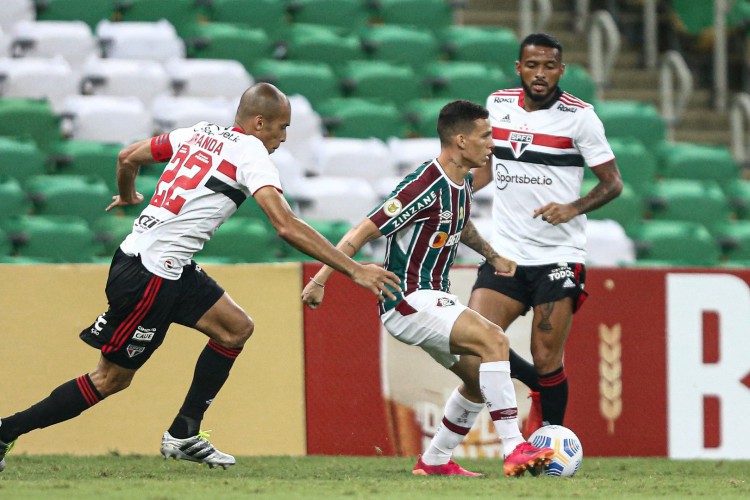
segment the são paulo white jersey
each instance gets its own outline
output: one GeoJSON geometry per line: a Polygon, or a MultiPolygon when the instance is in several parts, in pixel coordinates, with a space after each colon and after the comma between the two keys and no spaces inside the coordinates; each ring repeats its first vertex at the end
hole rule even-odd
{"type": "Polygon", "coordinates": [[[245,135],[238,129],[221,127],[204,121],[192,127],[183,128],[152,138],[151,143],[152,154],[157,161],[169,161],[147,206],[134,221],[133,230],[120,246],[127,255],[140,255],[144,266],[153,273],[166,279],[178,279],[182,272],[182,267],[189,264],[194,254],[201,249],[223,222],[227,220],[248,197],[268,185],[281,191],[279,174],[262,142],[254,136],[245,135]]]}
{"type": "Polygon", "coordinates": [[[559,89],[556,95],[544,109],[528,112],[523,107],[524,92],[522,88],[495,91],[487,99],[494,139],[493,179],[494,188],[492,245],[497,252],[523,265],[540,265],[561,262],[585,262],[585,238],[586,215],[580,215],[566,223],[553,226],[533,216],[534,210],[551,202],[568,203],[579,198],[585,165],[594,168],[613,159],[614,155],[606,139],[603,126],[591,105],[559,89]]]}

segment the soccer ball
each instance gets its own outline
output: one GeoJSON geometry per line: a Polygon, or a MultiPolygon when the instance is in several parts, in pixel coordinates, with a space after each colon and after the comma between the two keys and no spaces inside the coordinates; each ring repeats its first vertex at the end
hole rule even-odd
{"type": "Polygon", "coordinates": [[[530,436],[528,441],[537,447],[550,447],[556,452],[549,464],[545,465],[543,473],[549,476],[562,477],[573,477],[581,465],[583,454],[582,444],[574,432],[567,428],[559,425],[548,425],[540,428],[530,436]]]}

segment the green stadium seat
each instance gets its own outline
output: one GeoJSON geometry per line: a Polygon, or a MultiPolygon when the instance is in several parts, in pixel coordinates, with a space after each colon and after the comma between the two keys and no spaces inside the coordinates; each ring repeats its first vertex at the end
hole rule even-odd
{"type": "Polygon", "coordinates": [[[14,178],[22,182],[29,177],[46,173],[46,156],[31,139],[17,139],[6,137],[0,137],[0,176],[6,175],[14,178]]]}
{"type": "Polygon", "coordinates": [[[90,223],[105,213],[105,208],[112,202],[112,193],[103,180],[94,176],[60,175],[41,175],[28,179],[24,187],[34,205],[35,213],[39,215],[70,215],[79,217],[90,223]]]}
{"type": "Polygon", "coordinates": [[[188,57],[207,59],[229,59],[239,61],[249,72],[254,63],[260,60],[272,57],[274,48],[272,42],[266,32],[258,27],[254,29],[227,23],[212,22],[196,25],[185,39],[188,57]]]}
{"type": "Polygon", "coordinates": [[[154,22],[163,19],[168,19],[181,37],[187,35],[193,25],[206,18],[207,13],[202,2],[194,0],[114,0],[115,12],[120,21],[154,22]]]}
{"type": "MultiPolygon", "coordinates": [[[[642,199],[627,183],[624,183],[622,192],[618,197],[601,207],[586,214],[589,219],[600,220],[612,219],[616,221],[624,228],[641,222],[644,214],[644,207],[642,199]]],[[[598,179],[587,179],[582,183],[581,194],[582,196],[590,192],[598,183],[598,179]]]]}
{"type": "Polygon", "coordinates": [[[116,188],[116,170],[117,158],[122,146],[118,144],[111,144],[92,141],[82,141],[71,140],[60,142],[54,145],[50,153],[50,161],[55,173],[69,175],[94,175],[105,181],[112,191],[116,188]]]}
{"type": "Polygon", "coordinates": [[[37,20],[42,21],[61,21],[80,20],[86,22],[93,30],[99,22],[104,19],[111,20],[114,16],[114,6],[112,1],[104,0],[35,0],[37,20]]]}
{"type": "Polygon", "coordinates": [[[417,75],[410,66],[395,64],[383,61],[352,61],[340,70],[341,84],[347,97],[353,97],[369,99],[380,99],[393,102],[398,105],[427,94],[427,90],[421,86],[417,75]]]}
{"type": "Polygon", "coordinates": [[[390,137],[403,137],[406,132],[406,124],[402,119],[400,112],[394,104],[385,102],[354,98],[340,98],[336,99],[330,99],[320,104],[317,110],[320,114],[331,136],[358,138],[366,138],[373,137],[386,140],[390,137]]]}
{"type": "Polygon", "coordinates": [[[358,38],[353,35],[342,35],[336,29],[326,26],[306,24],[293,24],[289,30],[287,38],[281,43],[285,48],[285,59],[303,61],[321,62],[336,67],[352,60],[364,59],[365,55],[358,38]]]}
{"type": "Polygon", "coordinates": [[[475,62],[448,61],[430,63],[425,69],[425,73],[432,97],[441,98],[466,99],[483,105],[490,94],[500,88],[506,88],[512,85],[510,77],[497,67],[475,62]]]}
{"type": "Polygon", "coordinates": [[[409,135],[413,137],[438,137],[436,126],[440,110],[452,99],[449,98],[436,98],[432,99],[418,99],[407,103],[404,109],[406,121],[410,124],[410,131],[409,135]]]}
{"type": "Polygon", "coordinates": [[[98,218],[91,224],[91,228],[95,235],[96,240],[102,245],[102,256],[111,256],[119,246],[125,238],[132,230],[134,221],[132,217],[119,215],[113,213],[109,213],[98,218]]]}
{"type": "Polygon", "coordinates": [[[330,66],[324,63],[314,62],[263,60],[256,63],[251,73],[257,81],[265,81],[275,85],[288,95],[299,94],[305,96],[310,102],[313,107],[327,99],[341,96],[341,90],[336,76],[330,66]]]}
{"type": "Polygon", "coordinates": [[[653,220],[628,228],[628,236],[634,240],[639,264],[642,260],[655,261],[661,261],[675,265],[688,265],[711,266],[718,264],[721,256],[721,250],[719,244],[711,235],[705,227],[698,223],[681,221],[653,220]]]}
{"type": "Polygon", "coordinates": [[[321,24],[345,29],[351,31],[368,24],[370,14],[363,0],[288,0],[287,9],[290,14],[293,23],[321,24]]]}
{"type": "Polygon", "coordinates": [[[561,89],[588,103],[595,104],[596,100],[596,86],[592,78],[587,70],[583,66],[575,64],[566,64],[565,72],[559,83],[561,89]]]}
{"type": "Polygon", "coordinates": [[[750,261],[750,221],[743,220],[721,224],[715,231],[716,237],[721,246],[723,255],[728,261],[750,261]]]}
{"type": "MultiPolygon", "coordinates": [[[[10,256],[13,250],[12,243],[9,236],[0,228],[0,258],[4,259],[10,256]]],[[[0,262],[4,262],[1,259],[0,262]]]]}
{"type": "Polygon", "coordinates": [[[372,59],[410,65],[416,69],[426,64],[439,59],[440,54],[438,41],[430,31],[396,25],[376,25],[359,30],[360,39],[365,51],[372,59]]]}
{"type": "Polygon", "coordinates": [[[665,124],[655,107],[651,104],[635,101],[603,101],[597,105],[596,112],[603,123],[608,137],[630,137],[638,139],[648,148],[655,148],[665,141],[665,124]]]}
{"type": "Polygon", "coordinates": [[[4,174],[0,174],[0,213],[2,217],[17,216],[29,214],[32,207],[31,201],[17,179],[8,176],[4,174]]]}
{"type": "MultiPolygon", "coordinates": [[[[613,137],[608,139],[624,182],[628,183],[636,192],[641,193],[655,182],[657,177],[658,160],[656,155],[646,148],[640,140],[634,138],[624,137],[613,137]]],[[[593,172],[586,172],[594,177],[593,172]]]]}
{"type": "Polygon", "coordinates": [[[214,258],[222,258],[235,262],[270,262],[278,259],[280,252],[280,244],[275,232],[259,221],[235,216],[225,222],[205,245],[199,256],[214,258]]]}
{"type": "Polygon", "coordinates": [[[434,32],[440,32],[453,24],[453,11],[449,0],[379,0],[376,7],[379,18],[386,24],[402,24],[430,30],[434,32]]]}
{"type": "Polygon", "coordinates": [[[0,136],[25,138],[33,140],[42,151],[48,151],[52,144],[62,138],[59,118],[53,111],[49,103],[45,100],[22,99],[16,98],[2,98],[0,102],[0,136]]]}
{"type": "Polygon", "coordinates": [[[520,42],[513,31],[507,28],[483,28],[471,26],[452,26],[443,31],[441,38],[442,49],[451,60],[480,62],[497,66],[507,74],[515,76],[515,63],[518,58],[518,51],[520,42]]]}
{"type": "Polygon", "coordinates": [[[2,219],[0,223],[13,242],[16,256],[20,257],[36,259],[47,262],[69,262],[73,263],[92,262],[101,252],[101,246],[95,239],[94,233],[89,227],[85,219],[74,216],[36,216],[19,216],[2,219]]]}
{"type": "Polygon", "coordinates": [[[673,144],[665,144],[660,151],[661,163],[660,174],[666,178],[680,179],[713,180],[717,181],[720,185],[724,185],[737,178],[739,173],[739,168],[738,164],[727,147],[703,145],[686,143],[677,143],[673,144]]]}
{"type": "Polygon", "coordinates": [[[285,0],[211,0],[209,14],[211,21],[222,23],[236,23],[250,27],[263,29],[273,37],[279,31],[283,32],[288,23],[285,0]]]}
{"type": "MultiPolygon", "coordinates": [[[[324,220],[308,219],[305,221],[320,233],[335,246],[349,230],[351,226],[347,221],[335,220],[324,220]]],[[[282,244],[283,256],[284,259],[290,261],[313,261],[315,259],[300,251],[285,242],[282,244]]]]}
{"type": "Polygon", "coordinates": [[[743,220],[750,220],[750,181],[748,180],[738,178],[731,181],[724,186],[725,193],[733,210],[738,217],[743,220]]]}
{"type": "Polygon", "coordinates": [[[665,180],[653,184],[653,185],[643,193],[648,212],[653,219],[696,222],[702,224],[713,232],[713,228],[722,223],[729,221],[731,216],[731,210],[727,199],[717,183],[712,181],[703,181],[676,179],[665,180]]]}

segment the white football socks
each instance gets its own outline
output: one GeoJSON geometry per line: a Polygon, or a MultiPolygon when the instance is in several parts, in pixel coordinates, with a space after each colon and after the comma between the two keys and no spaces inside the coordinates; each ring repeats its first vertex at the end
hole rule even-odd
{"type": "Polygon", "coordinates": [[[518,412],[515,391],[510,375],[510,361],[497,361],[481,363],[479,369],[479,378],[481,390],[485,400],[498,435],[502,442],[505,457],[511,453],[517,445],[524,441],[518,424],[518,412]]]}
{"type": "Polygon", "coordinates": [[[422,456],[422,461],[428,465],[440,465],[448,463],[454,450],[466,436],[484,407],[483,403],[474,403],[462,396],[456,387],[446,403],[443,420],[437,429],[427,449],[422,456]]]}

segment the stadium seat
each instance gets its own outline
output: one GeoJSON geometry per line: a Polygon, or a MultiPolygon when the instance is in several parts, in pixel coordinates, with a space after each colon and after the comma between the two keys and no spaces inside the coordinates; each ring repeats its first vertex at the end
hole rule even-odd
{"type": "Polygon", "coordinates": [[[628,229],[628,234],[635,242],[638,261],[645,260],[662,261],[677,265],[691,265],[710,266],[718,264],[721,254],[720,246],[703,225],[694,222],[659,220],[644,222],[628,229]]]}
{"type": "Polygon", "coordinates": [[[423,163],[437,157],[440,152],[440,143],[438,137],[424,138],[401,138],[393,137],[388,139],[388,146],[392,156],[396,164],[400,176],[410,172],[423,163]]]}
{"type": "Polygon", "coordinates": [[[132,230],[134,221],[133,217],[109,213],[98,218],[91,224],[91,228],[95,235],[96,240],[101,244],[103,248],[101,252],[101,256],[108,256],[113,255],[115,251],[126,237],[132,230]]]}
{"type": "Polygon", "coordinates": [[[114,0],[115,12],[120,21],[130,22],[135,21],[147,21],[154,22],[163,19],[168,19],[174,26],[180,36],[185,36],[194,24],[206,18],[206,14],[203,3],[195,0],[114,0]]]}
{"type": "MultiPolygon", "coordinates": [[[[335,246],[348,231],[351,227],[351,224],[342,220],[330,220],[306,219],[306,222],[319,232],[329,241],[335,246]]],[[[283,258],[288,261],[313,261],[315,259],[300,251],[285,242],[282,245],[283,258]]]]}
{"type": "Polygon", "coordinates": [[[293,24],[289,30],[288,35],[281,43],[284,58],[291,60],[321,62],[330,64],[333,68],[352,60],[365,59],[365,53],[362,48],[358,37],[352,34],[342,34],[336,29],[326,26],[306,24],[293,24]]]}
{"type": "Polygon", "coordinates": [[[507,28],[483,28],[471,26],[452,26],[443,31],[441,38],[442,50],[448,55],[450,60],[463,61],[469,61],[495,65],[507,74],[515,76],[515,62],[518,58],[519,41],[513,31],[507,28]]]}
{"type": "Polygon", "coordinates": [[[377,13],[384,24],[396,24],[407,25],[430,30],[436,33],[440,32],[453,24],[453,13],[450,0],[379,0],[376,4],[377,13]]]}
{"type": "Polygon", "coordinates": [[[286,6],[283,0],[212,0],[209,15],[212,22],[243,24],[248,27],[265,29],[271,36],[275,36],[277,30],[284,31],[288,23],[287,19],[286,6]]]}
{"type": "Polygon", "coordinates": [[[105,209],[112,201],[112,193],[103,179],[95,176],[61,175],[40,175],[28,179],[23,187],[33,202],[35,214],[48,215],[74,215],[91,222],[105,213],[105,209]]]}
{"type": "Polygon", "coordinates": [[[342,85],[346,96],[369,99],[380,99],[400,105],[414,99],[427,96],[427,89],[421,85],[419,79],[413,69],[406,65],[400,65],[382,61],[352,61],[340,70],[342,85]]]}
{"type": "Polygon", "coordinates": [[[52,58],[38,58],[0,58],[0,94],[4,97],[14,97],[34,99],[47,99],[55,112],[62,109],[62,103],[66,96],[77,93],[78,89],[78,76],[67,62],[62,57],[52,58]]]}
{"type": "Polygon", "coordinates": [[[2,98],[0,102],[0,136],[6,136],[32,139],[41,150],[48,150],[52,143],[61,139],[62,135],[59,118],[48,101],[17,98],[2,98]]]}
{"type": "Polygon", "coordinates": [[[7,262],[6,258],[10,256],[13,250],[12,243],[10,237],[6,234],[7,233],[0,228],[0,258],[0,262],[7,262]]]}
{"type": "Polygon", "coordinates": [[[497,89],[510,87],[514,82],[498,67],[476,62],[450,61],[441,62],[433,62],[426,66],[424,73],[431,92],[431,97],[439,98],[466,99],[484,105],[488,96],[497,89]]]}
{"type": "Polygon", "coordinates": [[[676,179],[670,179],[655,183],[644,192],[644,199],[650,215],[653,219],[696,222],[702,224],[711,231],[719,224],[729,221],[731,213],[729,204],[725,196],[716,182],[676,179]]]}
{"type": "Polygon", "coordinates": [[[318,174],[322,176],[351,177],[366,180],[372,184],[383,177],[393,176],[397,174],[397,166],[387,146],[382,140],[373,138],[367,139],[329,137],[323,139],[320,145],[320,170],[318,174]]]}
{"type": "Polygon", "coordinates": [[[586,266],[619,266],[635,262],[636,258],[635,244],[627,235],[623,227],[616,220],[604,220],[588,219],[586,227],[586,266]]]}
{"type": "Polygon", "coordinates": [[[750,221],[743,220],[725,223],[720,225],[716,228],[715,233],[718,241],[721,246],[723,255],[727,260],[734,261],[750,261],[750,221]]]}
{"type": "MultiPolygon", "coordinates": [[[[628,183],[636,193],[641,193],[656,181],[657,173],[658,160],[656,155],[644,146],[640,140],[633,138],[613,137],[608,139],[610,146],[615,156],[616,162],[621,173],[624,182],[628,183]]],[[[586,169],[586,174],[595,179],[595,177],[593,173],[586,169]]]]}
{"type": "Polygon", "coordinates": [[[270,262],[278,259],[280,252],[280,244],[274,231],[270,229],[260,221],[242,217],[234,216],[225,222],[205,245],[199,257],[222,257],[234,262],[270,262]]]}
{"type": "Polygon", "coordinates": [[[186,38],[188,55],[193,58],[210,59],[225,59],[239,61],[249,72],[256,61],[272,57],[274,53],[274,48],[271,40],[265,31],[259,28],[249,28],[227,23],[212,22],[196,25],[186,38]]]}
{"type": "Polygon", "coordinates": [[[351,224],[356,224],[370,212],[380,200],[367,180],[348,177],[325,176],[305,178],[303,183],[299,183],[299,192],[289,193],[299,204],[299,213],[306,220],[310,219],[329,220],[344,220],[351,224]]]}
{"type": "Polygon", "coordinates": [[[669,179],[681,179],[712,180],[716,181],[721,185],[725,185],[738,177],[739,171],[738,163],[732,156],[730,150],[726,147],[684,143],[665,144],[660,151],[661,162],[659,171],[662,176],[669,179]]]}
{"type": "Polygon", "coordinates": [[[138,205],[131,205],[120,207],[116,210],[116,214],[123,214],[127,217],[134,218],[143,210],[150,201],[153,196],[163,170],[163,164],[158,164],[162,167],[146,172],[141,170],[136,178],[136,191],[140,193],[144,196],[144,201],[138,205]]]}
{"type": "Polygon", "coordinates": [[[320,144],[323,139],[324,128],[321,116],[313,109],[308,99],[300,94],[289,96],[291,108],[291,123],[287,130],[287,139],[276,152],[272,158],[279,168],[283,181],[298,177],[305,174],[318,171],[320,144]],[[277,154],[285,149],[294,159],[299,167],[295,168],[289,164],[285,165],[279,161],[277,154]],[[290,175],[285,176],[285,169],[290,175]]]}
{"type": "Polygon", "coordinates": [[[640,140],[646,148],[655,148],[665,141],[665,124],[655,107],[651,104],[635,101],[603,101],[597,105],[596,110],[599,117],[603,123],[608,137],[632,137],[640,140]]]}
{"type": "Polygon", "coordinates": [[[406,104],[404,108],[405,117],[410,125],[410,136],[421,137],[438,137],[437,130],[437,120],[440,110],[451,100],[446,98],[420,99],[414,100],[406,104]]]}
{"type": "Polygon", "coordinates": [[[26,21],[33,21],[35,18],[35,9],[34,0],[4,0],[0,12],[0,30],[10,31],[16,23],[26,21]]]}
{"type": "Polygon", "coordinates": [[[324,100],[334,97],[339,97],[341,93],[335,74],[328,64],[322,63],[291,61],[262,60],[256,63],[251,71],[256,80],[272,83],[288,95],[299,94],[305,96],[314,107],[324,100]]]}
{"type": "MultiPolygon", "coordinates": [[[[604,220],[609,219],[617,222],[624,227],[639,223],[642,219],[645,211],[642,199],[627,183],[624,183],[623,190],[619,196],[605,205],[586,214],[589,219],[600,220],[604,220]]],[[[582,196],[590,192],[598,182],[598,179],[587,179],[582,183],[581,194],[582,196]]]]}
{"type": "Polygon", "coordinates": [[[325,125],[331,135],[337,137],[367,138],[373,137],[385,140],[391,137],[403,137],[407,130],[406,123],[402,118],[398,109],[394,104],[355,98],[348,98],[344,99],[330,99],[320,104],[318,109],[325,125]]]}
{"type": "Polygon", "coordinates": [[[83,96],[79,95],[66,98],[64,105],[65,115],[71,122],[70,136],[74,139],[123,144],[128,144],[151,136],[153,131],[151,116],[140,99],[136,97],[98,96],[83,96]]]}
{"type": "Polygon", "coordinates": [[[163,19],[155,22],[112,22],[104,20],[97,24],[95,32],[101,43],[103,57],[117,59],[149,59],[160,62],[164,62],[175,57],[185,57],[185,45],[178,35],[174,27],[169,21],[163,19]]]}
{"type": "Polygon", "coordinates": [[[201,121],[207,121],[222,126],[229,126],[233,124],[237,105],[223,97],[212,98],[208,97],[188,97],[161,96],[153,100],[152,109],[152,115],[156,133],[164,133],[179,128],[191,126],[201,121]]]}
{"type": "Polygon", "coordinates": [[[67,21],[76,20],[80,20],[86,23],[93,29],[102,20],[112,20],[114,13],[113,2],[109,1],[75,0],[36,0],[36,20],[43,20],[67,21]]]}
{"type": "Polygon", "coordinates": [[[288,0],[287,9],[291,16],[291,20],[295,23],[319,24],[333,26],[347,30],[354,30],[368,24],[369,13],[363,0],[288,0]]]}
{"type": "Polygon", "coordinates": [[[20,182],[16,179],[8,176],[4,174],[0,174],[0,214],[4,217],[26,215],[30,213],[32,204],[22,187],[20,182]]]}
{"type": "Polygon", "coordinates": [[[161,63],[146,59],[105,59],[95,58],[87,61],[81,68],[81,94],[86,95],[129,96],[138,97],[148,108],[156,96],[173,94],[171,80],[161,63]]]}
{"type": "Polygon", "coordinates": [[[364,51],[373,59],[409,65],[416,69],[430,62],[438,60],[440,54],[438,41],[430,31],[396,25],[376,25],[358,30],[364,51]]]}
{"type": "Polygon", "coordinates": [[[47,216],[36,215],[11,217],[2,221],[2,226],[13,242],[16,255],[48,262],[68,262],[72,263],[91,262],[101,253],[101,246],[95,239],[94,233],[87,224],[85,219],[74,216],[47,216]]]}
{"type": "Polygon", "coordinates": [[[0,137],[0,176],[7,176],[22,182],[29,177],[46,173],[46,156],[31,139],[18,139],[6,137],[0,137]]]}
{"type": "Polygon", "coordinates": [[[12,52],[15,57],[52,57],[61,56],[75,69],[85,62],[87,58],[99,55],[99,46],[90,26],[82,21],[24,21],[16,24],[11,33],[12,52]]]}
{"type": "Polygon", "coordinates": [[[559,83],[561,89],[590,104],[595,104],[596,98],[596,86],[592,78],[588,72],[584,67],[577,64],[566,64],[565,72],[559,83]]]}
{"type": "Polygon", "coordinates": [[[165,62],[164,67],[171,80],[174,91],[177,96],[208,97],[222,97],[232,100],[239,99],[242,93],[254,83],[253,79],[245,68],[239,61],[227,59],[185,59],[175,58],[165,62]],[[216,78],[219,74],[222,78],[216,78]]]}
{"type": "Polygon", "coordinates": [[[750,220],[750,181],[738,178],[730,182],[724,187],[726,195],[733,210],[740,219],[745,220],[750,220]]]}
{"type": "Polygon", "coordinates": [[[110,144],[101,142],[68,140],[56,143],[50,152],[49,159],[52,171],[56,174],[95,176],[101,178],[112,190],[116,189],[116,170],[117,158],[122,146],[118,144],[110,144]]]}

